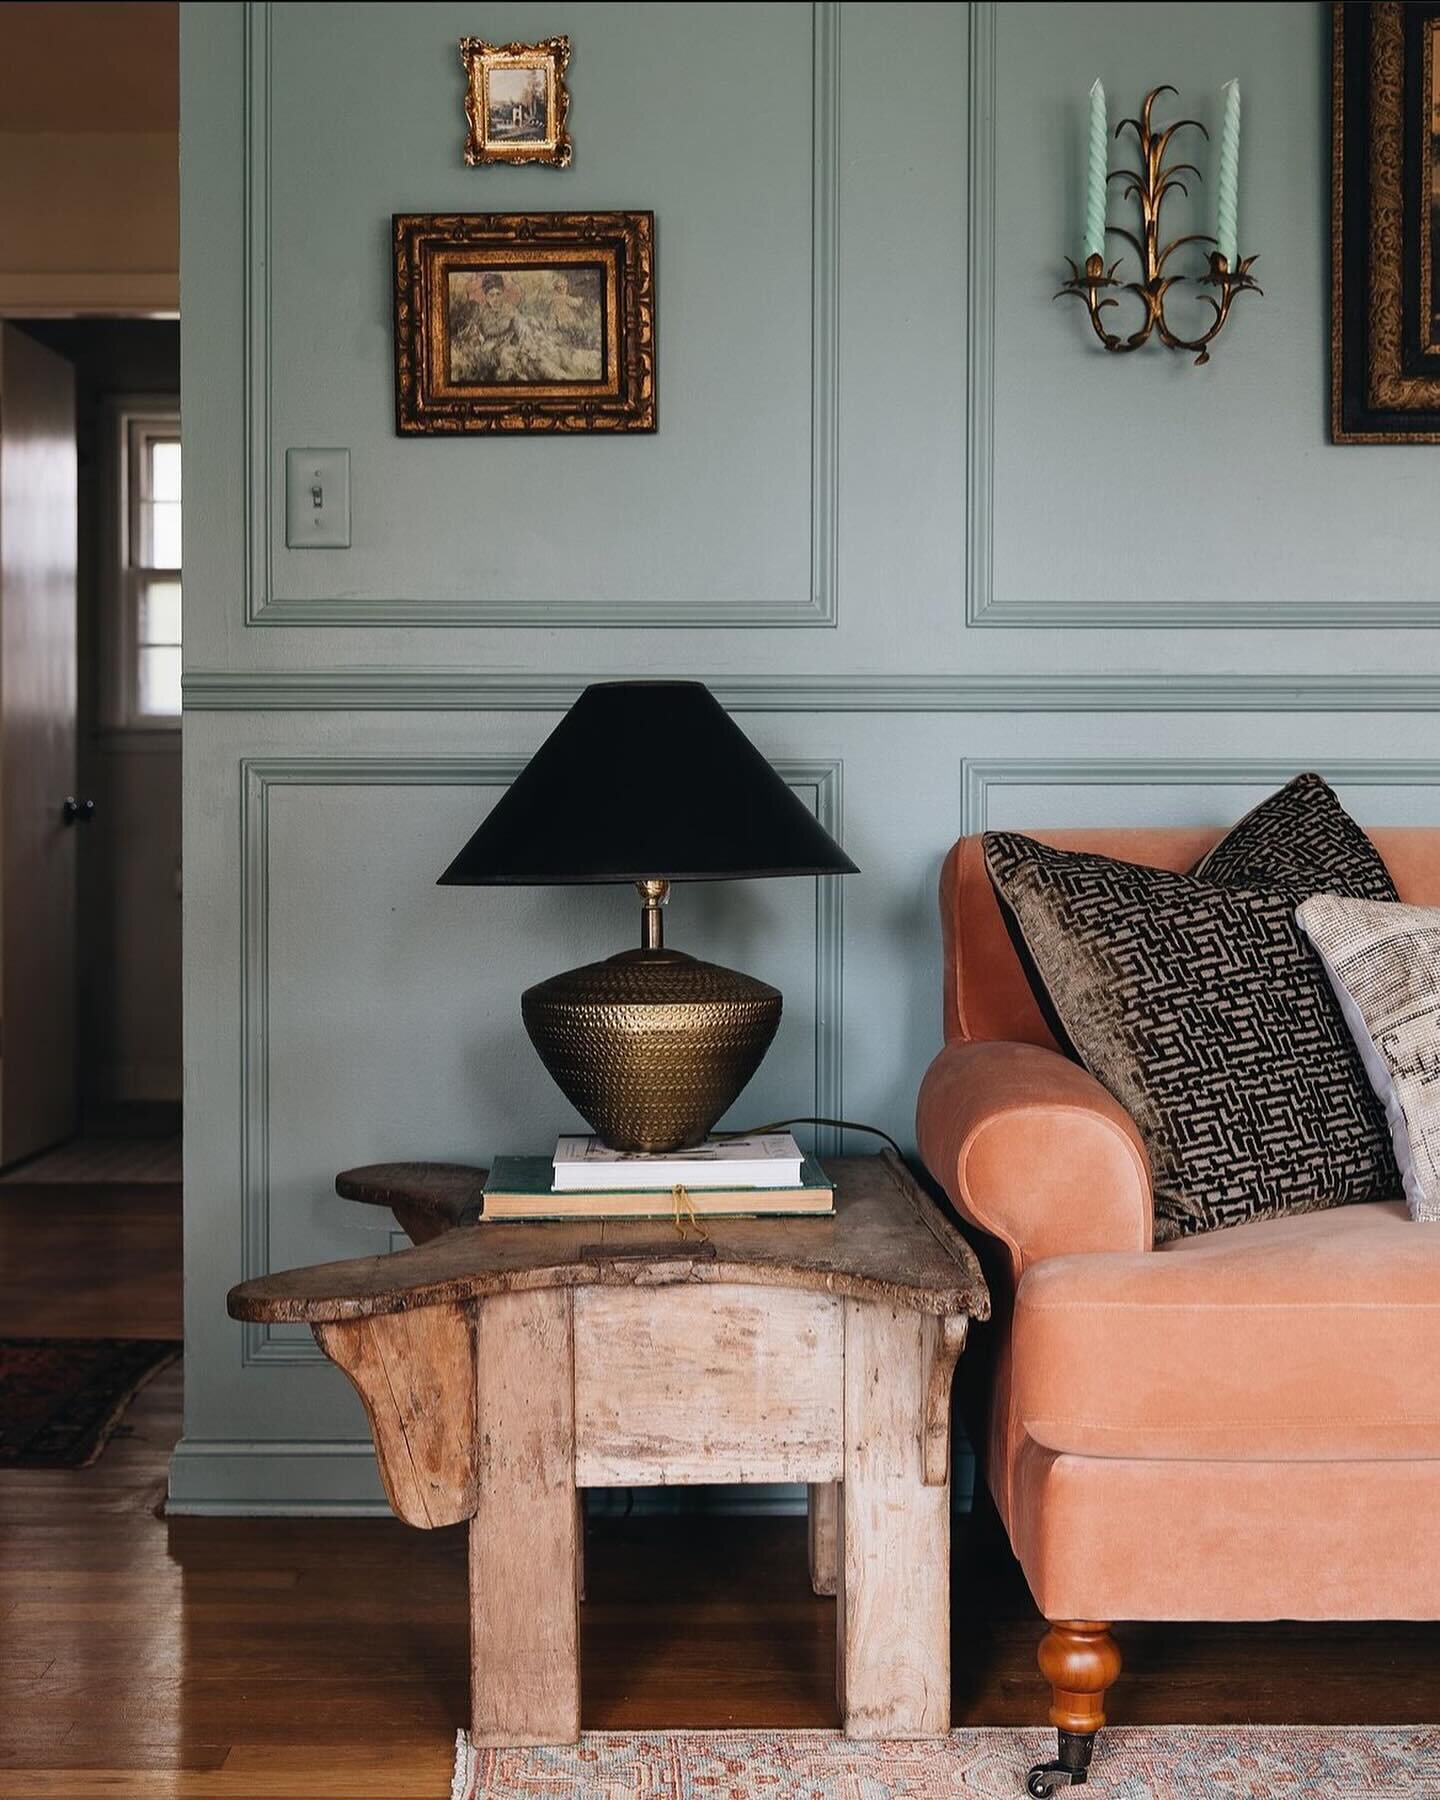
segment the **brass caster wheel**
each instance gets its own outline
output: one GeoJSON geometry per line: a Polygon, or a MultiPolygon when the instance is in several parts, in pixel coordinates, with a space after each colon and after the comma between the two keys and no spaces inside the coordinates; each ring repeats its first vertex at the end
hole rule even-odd
{"type": "Polygon", "coordinates": [[[1034,1765],[1030,1770],[1026,1786],[1027,1794],[1039,1800],[1046,1800],[1060,1789],[1085,1783],[1087,1775],[1067,1769],[1057,1761],[1034,1765]]]}
{"type": "Polygon", "coordinates": [[[1037,1800],[1046,1800],[1061,1789],[1086,1784],[1094,1743],[1094,1735],[1061,1730],[1059,1732],[1058,1759],[1032,1766],[1027,1779],[1026,1792],[1037,1800]]]}

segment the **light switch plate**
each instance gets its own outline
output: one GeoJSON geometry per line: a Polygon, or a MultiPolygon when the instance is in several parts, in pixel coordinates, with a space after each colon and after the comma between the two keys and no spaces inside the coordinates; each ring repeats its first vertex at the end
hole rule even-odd
{"type": "Polygon", "coordinates": [[[286,451],[286,542],[289,549],[350,547],[350,455],[348,449],[291,448],[286,451]]]}

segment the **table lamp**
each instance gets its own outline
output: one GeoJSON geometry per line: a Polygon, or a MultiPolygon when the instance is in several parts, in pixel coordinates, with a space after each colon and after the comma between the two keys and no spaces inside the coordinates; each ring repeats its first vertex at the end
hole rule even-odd
{"type": "Polygon", "coordinates": [[[664,946],[662,912],[672,882],[857,872],[854,865],[700,682],[651,680],[600,683],[587,688],[439,879],[441,885],[636,884],[642,905],[640,946],[542,981],[521,995],[523,1023],[543,1063],[565,1095],[606,1144],[619,1151],[665,1153],[698,1145],[750,1079],[774,1037],[783,1008],[780,991],[761,981],[664,946]]]}

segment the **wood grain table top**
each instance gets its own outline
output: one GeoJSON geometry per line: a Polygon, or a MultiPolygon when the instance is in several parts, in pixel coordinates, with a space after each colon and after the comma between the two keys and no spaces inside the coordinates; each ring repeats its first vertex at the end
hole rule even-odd
{"type": "Polygon", "coordinates": [[[663,1220],[472,1224],[486,1171],[457,1165],[419,1163],[369,1166],[339,1176],[336,1189],[347,1198],[419,1211],[446,1224],[440,1235],[409,1250],[291,1270],[241,1283],[227,1297],[232,1318],[255,1321],[316,1323],[377,1316],[505,1292],[559,1287],[638,1286],[731,1282],[831,1292],[941,1316],[990,1317],[989,1295],[972,1249],[897,1156],[888,1151],[880,1155],[823,1159],[837,1194],[834,1217],[706,1218],[701,1239],[692,1225],[684,1237],[663,1220]]]}

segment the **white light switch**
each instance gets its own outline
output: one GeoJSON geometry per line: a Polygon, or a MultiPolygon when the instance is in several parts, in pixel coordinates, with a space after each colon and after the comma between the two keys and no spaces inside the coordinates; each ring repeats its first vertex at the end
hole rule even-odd
{"type": "Polygon", "coordinates": [[[286,543],[289,548],[350,547],[350,452],[346,449],[291,449],[286,452],[286,543]]]}

